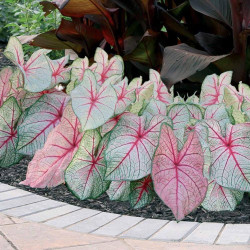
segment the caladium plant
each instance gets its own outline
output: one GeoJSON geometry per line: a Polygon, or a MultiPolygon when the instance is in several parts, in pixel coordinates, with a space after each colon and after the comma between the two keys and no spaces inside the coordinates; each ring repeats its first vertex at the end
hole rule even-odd
{"type": "Polygon", "coordinates": [[[68,166],[77,150],[79,146],[82,137],[82,133],[80,131],[80,125],[79,121],[73,112],[71,105],[69,104],[66,108],[63,114],[61,123],[53,130],[49,134],[48,138],[43,148],[37,151],[33,159],[29,164],[27,173],[26,178],[22,183],[22,184],[40,188],[49,187],[54,187],[61,184],[65,182],[64,177],[64,172],[68,166]]]}
{"type": "Polygon", "coordinates": [[[39,92],[44,90],[50,87],[52,75],[52,72],[48,63],[46,56],[47,53],[51,51],[47,50],[39,50],[34,53],[26,63],[24,60],[24,56],[21,44],[17,38],[11,37],[5,51],[4,50],[4,55],[9,59],[15,64],[17,65],[22,72],[24,79],[24,88],[31,92],[39,92]]]}
{"type": "Polygon", "coordinates": [[[112,200],[127,201],[129,200],[130,188],[130,182],[128,181],[112,181],[110,185],[108,191],[107,189],[107,193],[111,201],[112,200]]]}
{"type": "Polygon", "coordinates": [[[20,117],[22,112],[15,98],[14,97],[10,97],[10,98],[6,100],[0,108],[0,166],[3,167],[8,167],[14,164],[19,162],[22,158],[22,155],[18,153],[17,148],[18,139],[17,134],[16,126],[19,118],[20,117]]]}
{"type": "Polygon", "coordinates": [[[28,155],[34,155],[37,150],[42,148],[46,141],[48,135],[50,131],[58,125],[62,117],[65,108],[69,99],[67,95],[63,93],[54,93],[50,94],[46,94],[40,97],[32,106],[25,110],[23,121],[20,125],[18,129],[18,134],[19,140],[18,145],[18,149],[20,153],[28,155]]]}
{"type": "Polygon", "coordinates": [[[49,80],[45,89],[42,81],[32,82],[42,71],[33,68],[30,72],[33,76],[24,71],[25,64],[18,40],[12,38],[5,53],[17,63],[18,69],[4,68],[0,74],[0,167],[9,167],[18,162],[25,155],[34,156],[29,164],[26,178],[21,184],[36,188],[52,188],[64,183],[75,196],[82,200],[97,198],[106,192],[111,200],[127,201],[135,209],[149,204],[157,194],[173,212],[177,220],[181,220],[199,205],[210,211],[233,210],[242,199],[244,192],[250,192],[250,157],[250,87],[240,82],[238,89],[231,85],[232,72],[224,72],[219,76],[215,74],[207,76],[204,80],[200,97],[194,95],[184,99],[179,96],[174,96],[172,88],[170,92],[163,83],[159,73],[151,69],[149,81],[143,82],[142,77],[137,77],[130,81],[124,75],[123,60],[118,56],[109,59],[106,52],[99,47],[95,54],[95,62],[90,64],[88,58],[78,58],[70,65],[67,56],[52,61],[39,50],[29,60],[37,56],[45,58],[41,65],[50,69],[44,73],[49,80]],[[66,86],[66,92],[61,90],[66,86]]]}
{"type": "Polygon", "coordinates": [[[84,133],[81,143],[77,152],[74,158],[68,167],[65,173],[65,178],[67,185],[72,192],[80,199],[95,198],[99,197],[100,195],[108,189],[110,182],[104,179],[106,170],[106,166],[104,158],[104,153],[106,146],[108,137],[104,137],[102,140],[100,133],[96,130],[89,130],[84,133]]]}
{"type": "Polygon", "coordinates": [[[171,124],[171,120],[167,117],[159,115],[153,117],[148,126],[146,126],[146,119],[142,116],[138,116],[134,114],[130,114],[121,118],[113,130],[110,136],[108,145],[105,153],[105,157],[107,165],[106,175],[106,179],[118,181],[119,180],[138,180],[150,174],[154,151],[156,146],[157,146],[161,123],[165,121],[171,124]]]}
{"type": "Polygon", "coordinates": [[[130,198],[130,203],[133,208],[139,208],[144,206],[150,203],[153,199],[155,195],[155,194],[153,186],[153,182],[151,177],[150,175],[145,177],[140,180],[135,181],[131,182],[130,189],[131,189],[130,198]]]}
{"type": "Polygon", "coordinates": [[[82,125],[82,129],[85,130],[94,129],[102,125],[111,118],[114,114],[116,104],[117,100],[116,92],[112,86],[104,83],[101,87],[98,84],[95,75],[91,70],[87,69],[85,72],[83,79],[81,83],[75,87],[75,89],[71,91],[72,104],[74,111],[78,117],[82,125]]]}
{"type": "Polygon", "coordinates": [[[0,101],[0,105],[1,107],[3,103],[9,95],[11,88],[11,84],[10,80],[12,75],[12,71],[11,67],[6,67],[0,71],[0,101]]]}
{"type": "Polygon", "coordinates": [[[173,130],[169,125],[163,124],[159,141],[159,145],[156,151],[153,164],[152,175],[154,182],[155,191],[167,206],[171,208],[177,220],[181,220],[182,219],[199,205],[203,200],[206,194],[207,188],[207,179],[203,175],[203,171],[204,159],[202,153],[202,148],[198,137],[195,132],[190,132],[188,138],[183,147],[179,152],[177,140],[174,134],[173,130]]]}

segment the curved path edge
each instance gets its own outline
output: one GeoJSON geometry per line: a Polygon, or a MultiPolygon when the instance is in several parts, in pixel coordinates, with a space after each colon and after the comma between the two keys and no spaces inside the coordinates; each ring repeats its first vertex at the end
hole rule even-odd
{"type": "MultiPolygon", "coordinates": [[[[244,248],[250,246],[250,224],[234,224],[212,223],[206,222],[202,223],[194,222],[179,222],[155,219],[148,219],[111,213],[103,212],[96,210],[78,207],[66,203],[53,200],[10,186],[6,184],[0,183],[0,212],[9,218],[14,217],[18,220],[30,222],[36,222],[40,225],[53,227],[59,229],[66,229],[67,232],[71,231],[71,233],[75,232],[87,234],[91,237],[108,237],[126,240],[130,239],[145,240],[142,242],[155,242],[155,244],[162,244],[165,242],[176,242],[189,244],[226,245],[230,246],[237,245],[237,250],[240,244],[244,248]]],[[[0,232],[2,227],[0,222],[0,232]]]]}

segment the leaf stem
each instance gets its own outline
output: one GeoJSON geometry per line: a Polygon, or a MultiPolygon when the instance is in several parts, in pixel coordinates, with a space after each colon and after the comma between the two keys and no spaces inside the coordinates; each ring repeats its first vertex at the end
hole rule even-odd
{"type": "Polygon", "coordinates": [[[242,18],[240,14],[240,1],[238,0],[230,0],[231,9],[232,17],[233,38],[234,44],[234,51],[236,54],[240,54],[242,51],[242,45],[240,39],[240,34],[242,30],[242,18]]]}

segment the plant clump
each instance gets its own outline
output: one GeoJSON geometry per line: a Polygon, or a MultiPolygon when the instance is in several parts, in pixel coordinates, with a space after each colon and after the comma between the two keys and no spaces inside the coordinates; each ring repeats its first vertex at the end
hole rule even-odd
{"type": "Polygon", "coordinates": [[[49,50],[38,50],[25,62],[21,44],[17,38],[12,37],[4,53],[17,67],[6,67],[0,73],[1,104],[0,111],[0,166],[4,168],[14,165],[27,155],[33,157],[28,166],[26,178],[20,183],[35,188],[54,187],[64,183],[75,196],[82,200],[97,198],[106,191],[111,200],[129,201],[133,208],[139,208],[151,202],[157,194],[172,211],[177,220],[181,220],[199,205],[210,211],[233,210],[242,199],[244,192],[250,192],[250,87],[240,81],[237,89],[231,85],[232,71],[227,71],[220,75],[212,74],[203,79],[201,96],[192,95],[185,100],[179,96],[174,96],[173,87],[168,91],[157,71],[150,69],[149,80],[144,83],[141,76],[129,81],[124,75],[124,60],[118,55],[109,58],[106,52],[99,47],[96,51],[93,64],[89,63],[88,58],[77,58],[71,65],[67,56],[54,60],[49,59],[49,50]]]}

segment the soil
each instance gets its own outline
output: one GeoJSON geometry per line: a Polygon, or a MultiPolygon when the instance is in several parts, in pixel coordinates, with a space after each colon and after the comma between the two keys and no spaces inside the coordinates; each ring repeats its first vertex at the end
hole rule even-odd
{"type": "MultiPolygon", "coordinates": [[[[127,215],[149,218],[171,220],[175,220],[175,219],[170,209],[157,197],[148,205],[140,209],[132,209],[128,202],[111,201],[106,193],[97,199],[80,201],[69,191],[65,185],[61,185],[51,189],[46,188],[44,189],[36,189],[21,185],[18,184],[25,179],[28,164],[31,159],[25,158],[18,164],[6,169],[0,168],[0,182],[26,190],[51,199],[86,208],[94,209],[106,212],[110,212],[127,215]]],[[[184,221],[210,222],[233,223],[250,223],[250,196],[246,193],[242,201],[237,207],[235,211],[209,212],[201,207],[199,207],[186,217],[184,221]]],[[[184,84],[179,83],[175,85],[175,91],[179,92],[181,96],[188,93],[190,97],[196,90],[199,94],[200,88],[198,85],[188,89],[188,92],[184,84]]],[[[10,61],[4,57],[2,53],[7,44],[0,44],[0,69],[8,65],[12,65],[10,61]]]]}
{"type": "MultiPolygon", "coordinates": [[[[25,179],[28,164],[30,159],[25,158],[18,164],[6,169],[0,169],[0,182],[23,189],[51,199],[86,208],[94,209],[105,212],[109,212],[140,217],[149,218],[171,220],[175,220],[175,219],[170,209],[157,197],[148,205],[139,209],[132,209],[128,202],[111,201],[106,193],[99,197],[98,199],[81,201],[74,196],[63,184],[57,187],[49,189],[48,188],[42,189],[32,188],[18,184],[25,179]]],[[[199,207],[186,217],[184,221],[210,222],[231,223],[250,223],[250,196],[246,193],[243,199],[234,211],[209,212],[201,207],[199,207]]]]}

